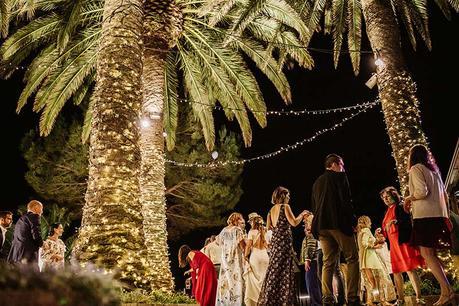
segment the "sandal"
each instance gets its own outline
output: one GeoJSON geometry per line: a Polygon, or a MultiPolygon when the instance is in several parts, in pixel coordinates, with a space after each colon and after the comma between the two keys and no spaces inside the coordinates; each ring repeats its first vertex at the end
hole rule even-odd
{"type": "Polygon", "coordinates": [[[426,301],[422,298],[417,298],[416,296],[416,304],[419,305],[425,305],[426,303],[426,301]]]}
{"type": "Polygon", "coordinates": [[[448,295],[441,295],[438,301],[433,304],[434,306],[438,306],[452,304],[450,305],[456,306],[456,303],[455,294],[452,290],[448,295]]]}

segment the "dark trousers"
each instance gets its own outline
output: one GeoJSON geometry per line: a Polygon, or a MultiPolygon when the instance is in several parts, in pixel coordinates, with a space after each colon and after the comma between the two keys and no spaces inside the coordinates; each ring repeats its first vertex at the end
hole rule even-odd
{"type": "Polygon", "coordinates": [[[322,305],[322,297],[321,284],[318,276],[319,272],[318,265],[318,261],[314,260],[310,262],[310,270],[305,272],[305,277],[307,290],[310,298],[310,302],[309,305],[322,305]]]}

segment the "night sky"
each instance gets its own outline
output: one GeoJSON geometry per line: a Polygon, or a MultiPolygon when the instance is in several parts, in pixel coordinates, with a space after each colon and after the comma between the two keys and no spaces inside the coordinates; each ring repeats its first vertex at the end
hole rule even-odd
{"type": "MultiPolygon", "coordinates": [[[[291,205],[295,214],[309,207],[310,192],[313,182],[323,171],[323,159],[329,153],[337,153],[343,157],[358,215],[367,213],[377,224],[385,210],[378,196],[379,190],[388,185],[396,184],[395,162],[391,156],[391,150],[379,105],[348,122],[336,130],[319,137],[313,142],[273,158],[245,165],[243,176],[243,195],[235,210],[246,215],[254,210],[265,217],[271,205],[269,200],[275,187],[281,185],[290,189],[292,198],[291,205]]],[[[445,179],[458,136],[458,127],[457,98],[459,62],[457,58],[457,51],[454,47],[459,31],[459,18],[456,14],[451,21],[447,21],[436,7],[432,7],[430,25],[433,49],[430,53],[419,39],[417,52],[413,51],[405,37],[403,41],[404,50],[409,69],[418,86],[418,97],[421,102],[423,127],[444,179],[445,179]]],[[[338,68],[334,69],[331,55],[311,51],[316,67],[311,71],[294,68],[287,73],[292,89],[293,105],[286,107],[267,80],[260,76],[261,85],[269,110],[290,109],[319,109],[348,106],[375,100],[377,96],[377,88],[369,89],[364,84],[375,70],[372,55],[362,55],[360,76],[354,77],[348,54],[342,55],[338,68]]],[[[16,102],[22,86],[22,72],[17,72],[11,80],[0,80],[1,101],[3,109],[1,113],[3,171],[1,208],[14,210],[19,205],[25,204],[34,195],[23,178],[26,168],[18,148],[21,139],[25,132],[38,126],[38,116],[32,113],[30,105],[18,116],[15,112],[16,102]]],[[[252,148],[243,149],[243,157],[258,156],[311,136],[318,130],[332,126],[351,112],[341,114],[300,117],[268,117],[268,127],[261,129],[254,124],[252,148]]],[[[330,36],[314,38],[310,46],[331,49],[330,36]]],[[[205,238],[216,231],[198,232],[193,235],[192,247],[199,247],[205,238]]],[[[371,50],[365,37],[361,49],[371,50]]],[[[176,245],[171,250],[174,262],[176,257],[176,245]]],[[[301,230],[297,229],[295,235],[299,243],[301,230]]],[[[183,237],[186,241],[192,237],[183,237]]]]}

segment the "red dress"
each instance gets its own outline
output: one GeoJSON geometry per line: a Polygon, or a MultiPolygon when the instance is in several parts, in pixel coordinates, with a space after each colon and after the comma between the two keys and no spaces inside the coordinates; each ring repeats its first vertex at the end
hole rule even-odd
{"type": "Polygon", "coordinates": [[[202,306],[214,306],[216,301],[217,279],[216,271],[212,262],[206,255],[199,251],[193,251],[195,254],[192,261],[190,265],[193,270],[192,275],[192,289],[194,296],[198,303],[202,306]]]}
{"type": "Polygon", "coordinates": [[[391,205],[388,209],[383,220],[382,225],[383,232],[388,239],[390,244],[390,252],[391,262],[393,273],[398,273],[410,271],[420,267],[424,267],[424,261],[418,249],[412,246],[407,243],[399,244],[399,236],[398,227],[395,223],[391,225],[388,232],[385,232],[386,226],[391,220],[397,220],[396,216],[395,211],[397,205],[391,205]]]}

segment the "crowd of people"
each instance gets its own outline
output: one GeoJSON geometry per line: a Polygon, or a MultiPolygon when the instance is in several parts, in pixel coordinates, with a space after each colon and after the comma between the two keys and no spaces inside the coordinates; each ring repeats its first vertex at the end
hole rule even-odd
{"type": "Polygon", "coordinates": [[[65,260],[64,260],[66,248],[65,244],[60,238],[63,233],[63,225],[59,223],[50,224],[49,233],[47,239],[43,240],[41,233],[40,219],[43,212],[43,204],[36,200],[31,200],[27,206],[27,212],[19,218],[14,227],[13,237],[11,245],[9,248],[5,245],[7,232],[13,223],[13,213],[9,211],[0,211],[0,226],[2,238],[0,253],[0,262],[6,262],[17,265],[27,265],[34,269],[41,271],[54,270],[60,270],[64,268],[65,260]]]}
{"type": "Polygon", "coordinates": [[[244,217],[236,211],[229,216],[226,227],[215,237],[211,237],[202,250],[193,250],[186,244],[179,249],[178,259],[181,267],[191,266],[193,295],[200,305],[293,305],[297,303],[295,273],[296,260],[291,229],[304,222],[305,232],[299,262],[304,264],[306,284],[311,305],[359,305],[363,303],[370,305],[377,303],[387,306],[404,304],[404,282],[403,273],[407,273],[416,294],[416,304],[426,304],[421,295],[420,277],[415,270],[419,268],[428,268],[440,285],[441,293],[434,306],[455,304],[455,295],[435,250],[451,248],[451,223],[449,219],[448,198],[438,169],[432,156],[425,146],[415,145],[410,150],[408,158],[409,193],[403,198],[395,187],[389,186],[380,191],[380,197],[387,208],[382,224],[372,233],[372,220],[367,215],[357,218],[352,203],[350,189],[342,158],[334,153],[325,158],[325,171],[315,182],[312,188],[311,211],[304,211],[295,216],[289,205],[290,191],[283,187],[276,188],[272,195],[272,206],[267,215],[266,226],[261,216],[256,213],[249,214],[250,231],[246,234],[244,217]]]}

